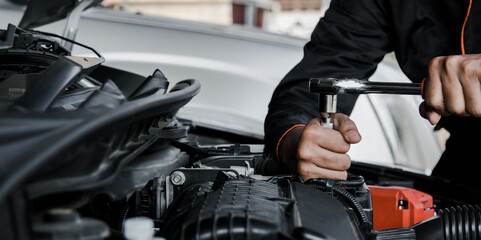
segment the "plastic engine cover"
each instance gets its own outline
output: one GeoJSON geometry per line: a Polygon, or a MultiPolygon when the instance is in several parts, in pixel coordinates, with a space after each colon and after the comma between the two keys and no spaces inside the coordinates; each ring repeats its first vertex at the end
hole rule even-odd
{"type": "Polygon", "coordinates": [[[280,183],[274,183],[250,179],[230,179],[221,184],[216,184],[209,190],[207,185],[196,185],[183,192],[173,203],[172,211],[168,212],[164,222],[161,226],[161,235],[169,239],[306,239],[359,239],[358,231],[352,223],[343,205],[336,199],[330,195],[314,188],[297,182],[284,181],[280,183]]]}

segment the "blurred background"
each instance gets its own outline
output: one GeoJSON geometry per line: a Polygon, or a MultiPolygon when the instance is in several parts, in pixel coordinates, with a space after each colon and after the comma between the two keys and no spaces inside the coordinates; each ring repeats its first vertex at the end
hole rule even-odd
{"type": "Polygon", "coordinates": [[[186,20],[224,25],[238,24],[260,28],[269,32],[288,35],[307,39],[318,21],[324,14],[329,5],[330,0],[104,0],[102,5],[118,10],[147,15],[159,16],[186,20]]]}

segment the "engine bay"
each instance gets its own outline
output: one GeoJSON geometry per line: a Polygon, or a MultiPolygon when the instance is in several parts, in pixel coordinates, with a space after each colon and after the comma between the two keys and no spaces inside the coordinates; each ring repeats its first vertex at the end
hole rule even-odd
{"type": "MultiPolygon", "coordinates": [[[[407,187],[384,187],[368,185],[362,176],[350,174],[348,179],[344,181],[324,179],[312,179],[305,182],[297,176],[286,173],[273,176],[267,176],[262,174],[265,169],[282,169],[282,167],[265,158],[262,154],[249,152],[249,148],[259,146],[239,145],[201,147],[176,143],[177,148],[184,149],[191,163],[190,167],[177,168],[154,177],[142,188],[133,191],[126,195],[111,192],[113,188],[125,190],[126,182],[114,184],[122,187],[111,188],[95,193],[88,205],[79,210],[87,216],[103,220],[120,232],[126,232],[125,224],[128,219],[146,218],[153,220],[155,235],[170,239],[443,239],[470,238],[477,239],[480,231],[478,218],[480,210],[478,205],[462,205],[442,209],[435,208],[432,196],[407,187]],[[113,196],[123,196],[120,200],[113,196]],[[112,212],[104,212],[108,208],[112,212]]],[[[144,162],[139,166],[132,165],[129,174],[146,174],[134,170],[147,167],[152,170],[158,161],[144,162]]]]}
{"type": "Polygon", "coordinates": [[[306,181],[290,173],[276,161],[263,154],[262,140],[237,135],[200,126],[187,119],[177,119],[175,113],[200,91],[200,82],[190,79],[179,82],[168,91],[169,81],[159,69],[146,78],[118,69],[101,65],[103,57],[73,57],[49,35],[12,26],[0,33],[2,44],[0,51],[0,112],[1,156],[0,221],[4,227],[2,239],[286,239],[481,239],[480,190],[405,170],[353,161],[347,180],[311,179],[306,181]]]}

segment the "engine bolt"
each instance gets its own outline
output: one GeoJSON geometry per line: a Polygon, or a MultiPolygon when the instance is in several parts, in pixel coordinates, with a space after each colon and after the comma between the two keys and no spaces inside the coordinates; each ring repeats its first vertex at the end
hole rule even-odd
{"type": "Polygon", "coordinates": [[[178,171],[174,171],[170,176],[170,177],[172,184],[177,185],[181,185],[185,183],[186,178],[183,172],[178,171]]]}

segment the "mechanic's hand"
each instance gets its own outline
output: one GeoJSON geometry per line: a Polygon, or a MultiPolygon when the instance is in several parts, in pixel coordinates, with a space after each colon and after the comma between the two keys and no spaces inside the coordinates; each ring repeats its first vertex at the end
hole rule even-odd
{"type": "Polygon", "coordinates": [[[304,180],[315,178],[346,179],[348,175],[346,171],[350,166],[351,161],[350,156],[346,154],[350,148],[350,144],[358,143],[361,139],[361,137],[354,122],[348,116],[338,113],[333,116],[334,129],[326,128],[321,126],[321,120],[317,118],[313,119],[304,127],[299,127],[295,128],[286,134],[282,140],[279,147],[279,157],[293,172],[297,171],[304,180]]]}
{"type": "Polygon", "coordinates": [[[442,116],[456,115],[461,116],[470,116],[481,117],[481,54],[472,54],[468,55],[459,55],[436,57],[430,62],[429,71],[429,79],[425,81],[424,91],[423,96],[425,101],[421,103],[419,109],[421,116],[429,120],[432,125],[437,124],[442,116]]]}

